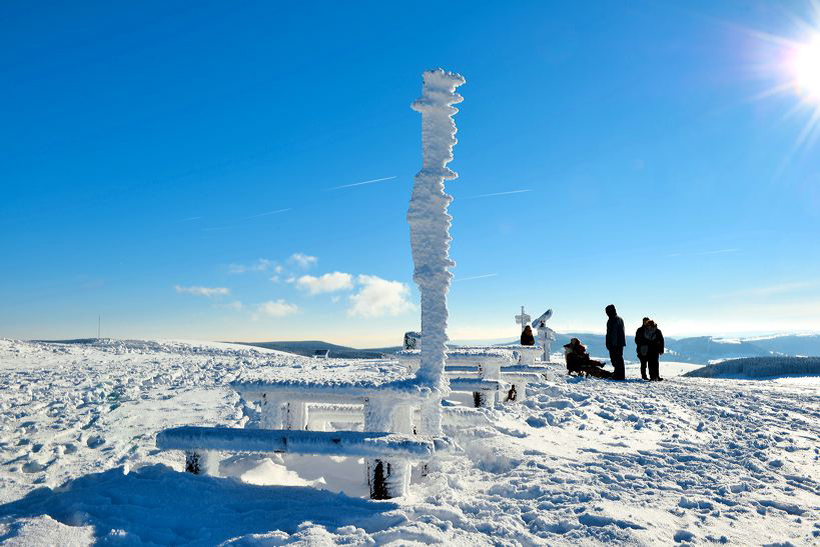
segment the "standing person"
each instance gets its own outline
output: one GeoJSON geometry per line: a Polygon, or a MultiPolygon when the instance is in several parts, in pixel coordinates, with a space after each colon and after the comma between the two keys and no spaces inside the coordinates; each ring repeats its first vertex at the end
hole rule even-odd
{"type": "Polygon", "coordinates": [[[644,340],[644,332],[646,327],[646,323],[650,320],[647,316],[642,319],[642,326],[638,328],[635,334],[636,353],[640,361],[641,376],[643,380],[648,380],[651,378],[647,374],[647,358],[648,346],[644,340]]]}
{"type": "Polygon", "coordinates": [[[521,334],[520,341],[521,346],[534,346],[535,342],[534,336],[531,328],[528,324],[524,329],[521,334]]]}
{"type": "Polygon", "coordinates": [[[614,370],[613,379],[618,380],[625,380],[625,373],[623,351],[626,344],[624,322],[617,314],[615,306],[611,304],[604,309],[609,318],[607,322],[606,344],[614,370]]]}
{"type": "Polygon", "coordinates": [[[647,357],[650,381],[659,381],[663,380],[659,375],[659,358],[665,351],[663,334],[655,322],[651,319],[646,322],[643,337],[644,341],[647,346],[647,357]]]}

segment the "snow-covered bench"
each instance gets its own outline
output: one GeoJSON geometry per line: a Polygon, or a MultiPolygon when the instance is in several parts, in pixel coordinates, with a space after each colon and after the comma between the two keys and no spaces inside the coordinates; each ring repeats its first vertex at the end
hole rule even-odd
{"type": "MultiPolygon", "coordinates": [[[[445,372],[450,381],[450,389],[457,392],[472,391],[474,407],[491,407],[498,401],[509,400],[511,392],[517,401],[526,397],[526,388],[528,384],[541,381],[546,368],[535,363],[535,357],[541,354],[541,347],[535,346],[508,345],[510,346],[462,346],[448,348],[445,372]]],[[[417,369],[419,358],[419,350],[410,350],[397,351],[396,358],[411,370],[417,369]]]]}
{"type": "Polygon", "coordinates": [[[208,461],[207,452],[260,453],[284,453],[308,455],[323,455],[363,457],[372,462],[369,482],[372,499],[386,499],[404,494],[410,481],[410,462],[422,462],[430,460],[436,452],[449,451],[453,446],[445,436],[421,438],[416,436],[378,432],[337,431],[333,432],[320,432],[296,430],[243,429],[239,428],[184,426],[162,431],[157,436],[156,443],[158,448],[168,450],[181,450],[186,452],[186,470],[199,473],[202,460],[208,461]]]}
{"type": "Polygon", "coordinates": [[[487,373],[488,368],[486,366],[477,370],[464,367],[465,371],[455,371],[450,376],[449,381],[451,390],[457,392],[471,392],[473,396],[474,407],[493,407],[497,402],[520,401],[526,399],[526,391],[529,384],[541,382],[544,378],[542,374],[531,372],[504,372],[500,369],[497,374],[487,373]],[[465,372],[469,375],[461,376],[465,372]]]}
{"type": "Polygon", "coordinates": [[[277,453],[365,457],[367,467],[367,477],[372,499],[385,499],[404,495],[409,485],[411,462],[428,462],[440,451],[448,451],[453,447],[444,436],[417,434],[432,429],[423,425],[424,420],[438,419],[428,402],[438,405],[434,390],[420,386],[410,380],[379,383],[362,381],[343,383],[330,380],[324,383],[283,380],[279,381],[237,381],[230,384],[239,393],[247,408],[252,408],[256,415],[244,428],[182,427],[161,431],[157,437],[157,447],[186,451],[186,469],[198,473],[204,452],[277,453]],[[329,431],[333,422],[361,423],[363,431],[329,431]]]}

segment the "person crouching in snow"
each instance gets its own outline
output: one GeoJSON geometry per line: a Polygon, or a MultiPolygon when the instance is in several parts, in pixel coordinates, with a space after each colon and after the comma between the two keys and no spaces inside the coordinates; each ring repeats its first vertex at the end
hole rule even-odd
{"type": "Polygon", "coordinates": [[[649,379],[652,381],[661,381],[662,379],[659,374],[659,357],[665,352],[664,339],[661,331],[653,320],[650,319],[646,322],[643,334],[643,342],[646,348],[646,356],[649,372],[649,379]]]}
{"type": "Polygon", "coordinates": [[[569,344],[564,345],[565,351],[565,356],[568,373],[573,374],[573,373],[581,375],[584,374],[601,378],[611,378],[613,374],[603,368],[603,363],[595,360],[591,360],[584,345],[576,338],[572,338],[569,344]]]}
{"type": "Polygon", "coordinates": [[[528,324],[524,329],[521,334],[520,341],[521,346],[534,346],[535,342],[534,336],[531,328],[528,324]]]}

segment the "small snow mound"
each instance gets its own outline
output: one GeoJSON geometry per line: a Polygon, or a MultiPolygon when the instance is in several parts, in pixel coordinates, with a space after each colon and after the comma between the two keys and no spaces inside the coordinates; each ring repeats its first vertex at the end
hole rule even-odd
{"type": "Polygon", "coordinates": [[[578,517],[578,521],[585,526],[596,527],[603,527],[613,525],[623,529],[644,529],[644,527],[632,522],[620,519],[599,515],[583,514],[578,517]]]}

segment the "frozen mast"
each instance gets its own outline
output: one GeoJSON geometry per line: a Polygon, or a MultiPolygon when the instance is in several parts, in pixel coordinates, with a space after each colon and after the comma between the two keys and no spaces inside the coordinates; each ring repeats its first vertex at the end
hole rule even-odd
{"type": "Polygon", "coordinates": [[[410,225],[411,247],[414,264],[414,280],[419,286],[421,297],[421,320],[422,334],[420,364],[417,377],[419,382],[436,388],[442,387],[444,366],[446,357],[447,295],[452,275],[448,269],[455,264],[449,257],[449,228],[452,217],[447,214],[447,208],[452,199],[444,190],[444,180],[457,178],[457,173],[445,167],[453,158],[452,153],[457,129],[452,116],[459,111],[451,105],[462,102],[462,97],[454,91],[466,81],[461,75],[440,69],[423,72],[423,96],[412,104],[412,108],[422,114],[422,143],[423,161],[421,171],[416,175],[407,217],[410,225]]]}

